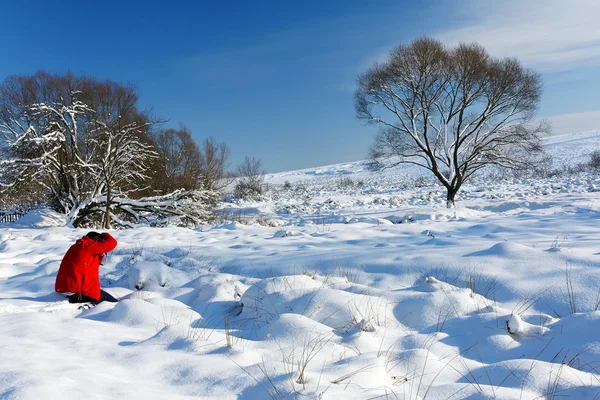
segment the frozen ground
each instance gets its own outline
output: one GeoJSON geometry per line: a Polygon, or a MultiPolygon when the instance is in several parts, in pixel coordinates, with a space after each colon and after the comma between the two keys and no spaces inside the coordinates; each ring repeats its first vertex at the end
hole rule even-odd
{"type": "MultiPolygon", "coordinates": [[[[220,209],[225,222],[195,230],[175,228],[143,228],[113,232],[120,244],[101,269],[103,286],[123,300],[81,311],[52,292],[61,257],[72,242],[87,232],[61,226],[61,218],[49,212],[35,212],[15,224],[0,226],[0,399],[98,398],[311,399],[471,399],[600,398],[600,191],[600,176],[587,172],[542,179],[503,179],[483,177],[464,188],[455,211],[445,209],[441,189],[412,168],[399,168],[374,176],[359,162],[270,175],[272,190],[264,201],[225,203],[220,209]]],[[[600,147],[600,131],[553,137],[546,143],[558,168],[585,162],[592,151],[600,147]]]]}

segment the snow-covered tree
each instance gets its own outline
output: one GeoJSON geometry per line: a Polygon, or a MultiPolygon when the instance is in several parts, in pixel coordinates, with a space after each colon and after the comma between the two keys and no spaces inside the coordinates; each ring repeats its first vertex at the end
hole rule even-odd
{"type": "MultiPolygon", "coordinates": [[[[24,187],[21,183],[42,187],[67,215],[67,224],[74,226],[96,226],[100,224],[109,229],[113,220],[119,226],[129,226],[137,221],[156,223],[168,217],[175,223],[193,225],[203,218],[210,218],[209,210],[214,204],[217,194],[201,190],[187,191],[176,185],[171,188],[174,193],[140,199],[143,194],[155,194],[150,181],[156,174],[160,160],[150,130],[154,122],[137,107],[138,98],[135,88],[110,81],[101,81],[88,77],[78,77],[71,74],[56,75],[39,72],[31,77],[11,76],[0,85],[0,178],[0,192],[21,186],[20,194],[24,187]]],[[[172,166],[174,171],[183,168],[188,175],[194,175],[188,171],[195,168],[194,185],[186,189],[200,189],[202,156],[188,133],[181,149],[187,156],[190,146],[197,151],[183,161],[176,158],[172,166]],[[195,167],[186,162],[195,162],[195,167]]]]}
{"type": "MultiPolygon", "coordinates": [[[[200,189],[194,190],[177,190],[165,195],[144,197],[137,199],[122,196],[112,196],[110,203],[111,226],[122,228],[130,228],[137,224],[147,224],[153,226],[173,225],[187,227],[196,227],[214,218],[213,210],[218,196],[217,192],[200,189]]],[[[97,198],[87,206],[79,216],[79,225],[84,226],[94,226],[97,220],[105,215],[107,206],[106,195],[97,198]]]]}
{"type": "MultiPolygon", "coordinates": [[[[47,190],[66,212],[68,225],[78,226],[80,213],[100,196],[109,198],[107,213],[110,209],[110,200],[115,191],[132,190],[143,180],[148,161],[154,154],[146,132],[151,122],[138,112],[136,105],[137,96],[131,88],[122,86],[110,81],[102,82],[87,77],[79,78],[72,75],[51,75],[41,72],[32,77],[9,77],[0,88],[0,136],[3,140],[0,168],[0,182],[4,188],[15,186],[22,182],[36,182],[47,190]]],[[[106,228],[110,225],[109,214],[104,218],[106,228]]]]}
{"type": "Polygon", "coordinates": [[[152,145],[144,142],[144,132],[151,123],[146,121],[136,121],[123,125],[118,124],[111,126],[98,120],[99,132],[89,143],[97,149],[98,156],[95,163],[92,167],[96,175],[96,180],[102,184],[105,194],[106,209],[103,220],[105,229],[111,228],[111,205],[113,196],[139,191],[142,184],[149,179],[148,172],[151,162],[157,159],[157,154],[152,145]]]}
{"type": "Polygon", "coordinates": [[[453,207],[456,195],[462,185],[479,170],[489,165],[519,170],[530,168],[541,154],[540,136],[549,130],[548,124],[530,125],[538,106],[542,91],[541,79],[538,74],[523,67],[518,60],[511,58],[498,59],[491,56],[478,44],[462,44],[450,49],[437,40],[422,38],[407,46],[402,45],[392,50],[386,62],[376,64],[359,78],[356,93],[356,111],[359,118],[382,127],[370,152],[377,166],[388,167],[403,163],[415,164],[429,170],[447,190],[447,207],[453,207]]]}
{"type": "Polygon", "coordinates": [[[70,93],[70,97],[49,103],[37,103],[24,106],[21,114],[15,114],[7,108],[0,111],[0,134],[4,140],[3,158],[0,162],[0,174],[2,187],[10,187],[22,182],[35,181],[47,189],[60,204],[68,214],[68,222],[72,222],[74,212],[79,208],[86,197],[98,195],[100,190],[89,167],[93,157],[85,144],[84,134],[81,128],[85,121],[93,112],[87,105],[77,99],[77,93],[70,93]]]}

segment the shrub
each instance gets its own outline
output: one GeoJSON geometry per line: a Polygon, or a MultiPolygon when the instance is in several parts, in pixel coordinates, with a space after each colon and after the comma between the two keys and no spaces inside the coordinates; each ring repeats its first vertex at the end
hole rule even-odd
{"type": "Polygon", "coordinates": [[[595,170],[600,170],[600,150],[595,150],[595,151],[591,153],[590,158],[589,164],[590,168],[594,169],[595,170]]]}
{"type": "Polygon", "coordinates": [[[265,192],[264,181],[264,172],[261,167],[261,161],[258,159],[246,157],[244,162],[238,166],[237,173],[239,177],[234,190],[234,195],[239,198],[244,199],[250,199],[259,197],[265,192]]]}
{"type": "Polygon", "coordinates": [[[418,188],[422,188],[428,186],[428,181],[426,177],[424,176],[419,176],[414,182],[414,187],[418,188]]]}
{"type": "Polygon", "coordinates": [[[234,194],[237,198],[244,199],[255,199],[259,197],[263,194],[263,190],[262,186],[251,184],[247,182],[240,181],[236,185],[234,190],[234,194]]]}
{"type": "Polygon", "coordinates": [[[356,184],[354,180],[348,177],[341,177],[338,182],[338,188],[343,189],[348,189],[352,188],[356,186],[356,184]]]}

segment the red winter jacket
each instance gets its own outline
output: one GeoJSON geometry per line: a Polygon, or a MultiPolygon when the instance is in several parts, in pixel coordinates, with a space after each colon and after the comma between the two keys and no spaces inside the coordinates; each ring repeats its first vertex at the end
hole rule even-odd
{"type": "Polygon", "coordinates": [[[55,291],[60,292],[70,292],[87,296],[99,300],[100,298],[100,289],[99,268],[105,253],[112,251],[117,246],[117,242],[109,233],[102,233],[106,241],[96,241],[86,236],[79,239],[70,248],[65,255],[62,261],[56,278],[55,287],[55,291]]]}

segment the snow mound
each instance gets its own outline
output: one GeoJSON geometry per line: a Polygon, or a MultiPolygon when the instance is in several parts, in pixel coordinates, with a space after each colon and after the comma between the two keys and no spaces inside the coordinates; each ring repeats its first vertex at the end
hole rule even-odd
{"type": "Polygon", "coordinates": [[[517,314],[511,314],[508,319],[506,323],[508,332],[511,334],[516,335],[521,335],[523,334],[525,325],[521,317],[517,314]]]}
{"type": "Polygon", "coordinates": [[[506,241],[496,244],[485,250],[467,254],[467,256],[492,256],[506,258],[518,257],[519,258],[525,255],[532,254],[534,250],[533,248],[517,243],[506,241]]]}
{"type": "MultiPolygon", "coordinates": [[[[336,168],[282,173],[269,177],[269,194],[260,200],[231,203],[232,199],[222,198],[226,209],[216,224],[230,216],[236,221],[194,229],[141,227],[114,232],[119,244],[100,270],[103,286],[122,300],[82,311],[53,292],[57,268],[69,245],[86,231],[63,226],[43,229],[9,224],[0,226],[0,356],[0,393],[15,399],[85,397],[91,386],[98,398],[155,398],[252,399],[275,398],[525,399],[558,397],[592,399],[600,392],[600,316],[597,293],[600,282],[600,171],[570,169],[545,178],[477,176],[461,190],[457,210],[444,210],[444,188],[432,180],[410,181],[423,175],[403,166],[374,174],[355,163],[336,168]],[[293,238],[271,239],[278,229],[293,229],[293,238]],[[284,222],[277,228],[274,223],[256,224],[276,218],[284,222]],[[565,279],[566,268],[573,268],[570,280],[565,279]],[[23,358],[23,349],[36,356],[23,358]]],[[[552,139],[566,166],[584,163],[600,141],[600,132],[552,139]]]]}
{"type": "Polygon", "coordinates": [[[316,279],[303,275],[295,275],[264,279],[248,288],[239,300],[243,306],[240,320],[251,321],[258,328],[268,327],[284,314],[298,314],[333,329],[345,331],[363,320],[366,328],[368,324],[380,326],[385,326],[388,320],[394,319],[387,300],[379,297],[360,293],[354,293],[350,290],[352,285],[335,279],[329,280],[316,279]]]}
{"type": "MultiPolygon", "coordinates": [[[[6,278],[17,274],[18,273],[18,269],[13,265],[9,264],[0,263],[0,278],[6,278]]],[[[0,245],[0,251],[5,251],[2,249],[2,245],[0,245]]]]}
{"type": "Polygon", "coordinates": [[[108,321],[128,326],[137,326],[154,327],[160,329],[166,326],[183,325],[188,325],[201,318],[201,315],[190,309],[182,303],[174,300],[154,297],[146,300],[133,298],[120,301],[111,311],[106,321],[108,321]]]}
{"type": "Polygon", "coordinates": [[[160,262],[138,261],[131,268],[129,275],[130,288],[134,287],[139,290],[155,285],[162,287],[165,287],[167,283],[168,266],[160,262]]]}
{"type": "Polygon", "coordinates": [[[281,238],[294,236],[294,232],[290,230],[278,230],[273,234],[273,238],[281,238]]]}
{"type": "Polygon", "coordinates": [[[168,325],[159,330],[154,336],[135,344],[137,346],[143,346],[160,347],[166,350],[175,350],[187,352],[192,352],[197,350],[199,346],[198,341],[196,340],[188,334],[189,330],[181,326],[168,325]]]}
{"type": "Polygon", "coordinates": [[[397,320],[410,328],[429,332],[441,330],[446,322],[455,318],[459,318],[486,308],[491,303],[486,299],[474,293],[468,289],[460,288],[432,277],[427,277],[424,281],[411,288],[394,294],[396,306],[394,312],[397,320]]]}
{"type": "Polygon", "coordinates": [[[178,287],[188,282],[193,278],[197,276],[201,268],[205,266],[205,262],[187,258],[182,258],[174,260],[168,260],[173,266],[166,265],[163,261],[158,261],[144,260],[141,256],[139,261],[135,261],[132,265],[129,265],[130,260],[121,261],[121,265],[125,264],[123,268],[126,272],[118,279],[110,284],[113,286],[123,286],[132,290],[161,291],[178,287]]]}
{"type": "Polygon", "coordinates": [[[65,225],[65,215],[61,214],[49,209],[37,209],[29,212],[11,225],[17,227],[38,228],[57,227],[65,225]]]}
{"type": "Polygon", "coordinates": [[[109,321],[128,326],[136,326],[147,325],[154,326],[159,323],[160,315],[160,309],[156,306],[142,299],[127,299],[119,302],[111,312],[107,319],[109,321]]]}
{"type": "Polygon", "coordinates": [[[267,329],[267,337],[285,341],[295,340],[303,336],[302,333],[307,332],[311,332],[311,334],[324,336],[332,333],[332,329],[324,324],[321,324],[305,316],[296,314],[287,313],[285,314],[281,314],[277,319],[273,321],[267,329]]]}

